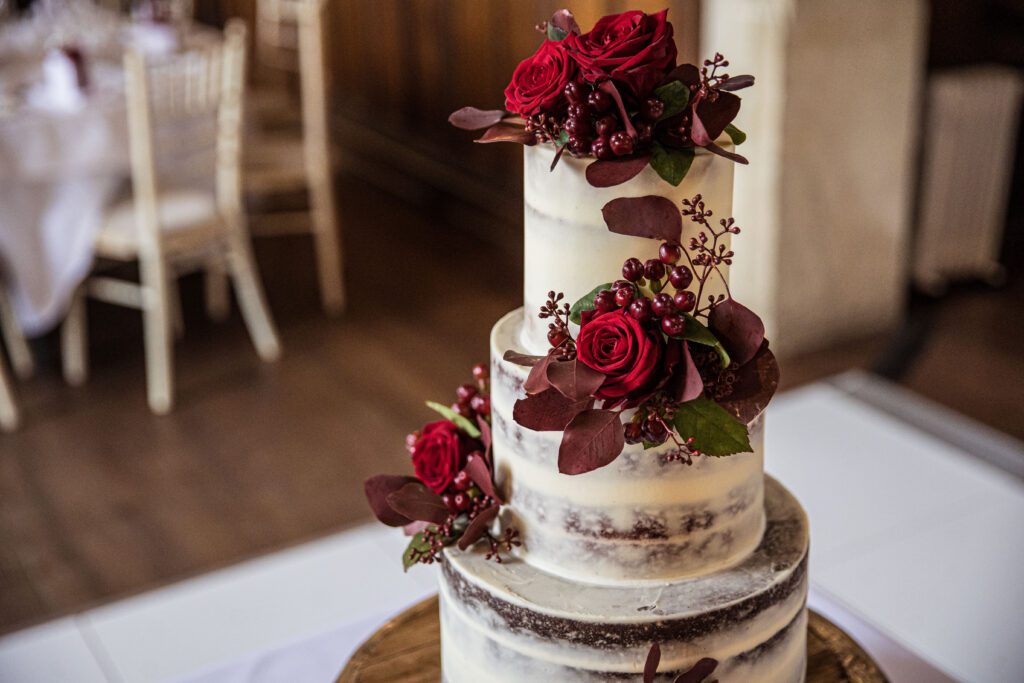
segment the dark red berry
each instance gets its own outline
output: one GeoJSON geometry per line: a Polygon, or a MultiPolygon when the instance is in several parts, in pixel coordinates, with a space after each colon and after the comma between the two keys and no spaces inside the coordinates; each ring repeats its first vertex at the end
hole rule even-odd
{"type": "Polygon", "coordinates": [[[570,104],[567,110],[568,116],[573,117],[589,119],[592,113],[591,108],[584,102],[570,104]]]}
{"type": "Polygon", "coordinates": [[[456,393],[459,402],[467,402],[475,396],[478,392],[477,387],[470,384],[463,384],[457,388],[456,393]]]}
{"type": "Polygon", "coordinates": [[[612,98],[606,93],[599,90],[594,90],[587,97],[587,101],[596,113],[601,114],[609,110],[613,103],[612,98]]]}
{"type": "Polygon", "coordinates": [[[633,289],[634,285],[630,282],[626,280],[617,280],[612,284],[612,289],[615,290],[626,288],[633,289]]]}
{"type": "Polygon", "coordinates": [[[566,97],[570,102],[575,103],[581,102],[585,99],[587,90],[581,82],[573,81],[566,84],[563,91],[566,97]]]}
{"type": "Polygon", "coordinates": [[[490,411],[490,401],[489,397],[481,394],[477,394],[471,399],[470,404],[471,408],[477,413],[484,416],[489,415],[490,411]]]}
{"type": "Polygon", "coordinates": [[[675,306],[672,297],[666,293],[659,293],[654,296],[651,306],[653,314],[657,317],[662,317],[671,314],[675,312],[675,306]]]}
{"type": "Polygon", "coordinates": [[[643,428],[641,423],[637,422],[631,422],[624,425],[624,434],[626,443],[633,444],[639,443],[643,441],[643,428]]]}
{"type": "Polygon", "coordinates": [[[644,122],[638,122],[634,124],[634,126],[637,133],[637,145],[645,145],[650,143],[653,138],[653,127],[651,124],[644,122]]]}
{"type": "Polygon", "coordinates": [[[485,380],[489,378],[489,369],[487,365],[483,363],[476,363],[472,369],[472,373],[475,380],[480,381],[485,380]]]}
{"type": "Polygon", "coordinates": [[[641,297],[632,302],[629,306],[629,314],[635,319],[641,322],[644,322],[650,319],[652,314],[651,301],[645,297],[641,297]]]}
{"type": "Polygon", "coordinates": [[[616,117],[612,115],[605,115],[596,120],[595,129],[598,135],[605,136],[609,136],[617,130],[618,126],[618,121],[616,117]]]}
{"type": "Polygon", "coordinates": [[[631,287],[623,288],[616,290],[615,297],[615,301],[618,306],[623,307],[630,305],[635,297],[635,290],[631,287]]]}
{"type": "Polygon", "coordinates": [[[452,483],[455,488],[460,491],[465,491],[472,485],[472,481],[466,471],[462,470],[457,473],[453,479],[452,483]]]}
{"type": "Polygon", "coordinates": [[[659,257],[661,261],[667,265],[672,265],[678,262],[681,257],[682,253],[680,245],[674,243],[666,242],[659,247],[659,257]]]}
{"type": "Polygon", "coordinates": [[[619,131],[612,134],[610,138],[610,146],[615,155],[620,156],[625,156],[633,153],[635,146],[635,141],[629,134],[624,131],[619,131]]]}
{"type": "Polygon", "coordinates": [[[678,310],[684,312],[689,312],[693,310],[696,304],[696,297],[691,291],[678,291],[674,296],[674,302],[678,310]]]}
{"type": "Polygon", "coordinates": [[[584,137],[589,136],[591,132],[590,122],[588,118],[570,116],[565,122],[564,127],[569,134],[584,137]]]}
{"type": "Polygon", "coordinates": [[[692,273],[688,267],[680,265],[673,268],[669,274],[669,279],[673,287],[679,290],[685,289],[692,283],[693,277],[692,273]]]}
{"type": "Polygon", "coordinates": [[[455,509],[459,511],[464,511],[470,507],[471,501],[470,497],[465,492],[460,492],[455,494],[452,500],[452,503],[455,509]]]}
{"type": "Polygon", "coordinates": [[[664,443],[668,436],[668,430],[663,420],[653,415],[644,420],[643,429],[645,440],[658,444],[664,443]]]}
{"type": "Polygon", "coordinates": [[[643,264],[638,258],[632,257],[625,261],[622,268],[622,274],[625,279],[631,282],[635,282],[641,279],[644,275],[644,268],[643,264]]]}
{"type": "Polygon", "coordinates": [[[610,145],[608,138],[602,136],[593,140],[591,144],[591,152],[593,156],[600,160],[605,160],[613,158],[615,156],[610,145]]]}
{"type": "Polygon", "coordinates": [[[685,317],[673,313],[662,318],[661,326],[664,333],[669,337],[680,338],[684,335],[685,329],[685,317]]]}
{"type": "Polygon", "coordinates": [[[413,449],[421,434],[417,431],[406,435],[405,440],[406,446],[410,453],[413,449]]]}
{"type": "Polygon", "coordinates": [[[654,259],[650,259],[645,262],[644,267],[645,276],[650,280],[660,280],[665,274],[665,265],[660,260],[654,259]]]}
{"type": "Polygon", "coordinates": [[[571,135],[566,142],[570,152],[579,155],[583,155],[589,150],[590,142],[589,138],[577,135],[571,135]]]}
{"type": "Polygon", "coordinates": [[[451,494],[442,494],[441,498],[444,505],[451,510],[455,510],[454,502],[453,498],[454,498],[451,494]]]}
{"type": "Polygon", "coordinates": [[[550,345],[556,348],[562,345],[566,341],[568,340],[568,333],[563,329],[553,328],[548,330],[547,337],[550,345]]]}
{"type": "Polygon", "coordinates": [[[472,416],[472,410],[468,402],[455,402],[450,406],[452,411],[453,411],[464,417],[469,418],[472,416]]]}
{"type": "Polygon", "coordinates": [[[665,109],[665,104],[659,99],[655,97],[649,97],[641,106],[640,112],[642,117],[649,121],[654,122],[658,120],[664,113],[665,109]]]}
{"type": "Polygon", "coordinates": [[[607,313],[615,310],[619,307],[616,302],[615,293],[610,290],[603,290],[595,296],[594,302],[596,310],[602,313],[607,313]]]}

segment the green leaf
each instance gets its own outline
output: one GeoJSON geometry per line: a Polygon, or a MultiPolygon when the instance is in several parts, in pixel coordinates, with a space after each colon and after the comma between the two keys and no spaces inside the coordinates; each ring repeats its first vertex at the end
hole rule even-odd
{"type": "Polygon", "coordinates": [[[447,406],[431,401],[426,401],[426,405],[440,414],[452,422],[469,436],[472,438],[479,438],[481,434],[479,428],[466,418],[457,413],[447,406]]]}
{"type": "Polygon", "coordinates": [[[680,81],[676,80],[656,88],[654,92],[657,97],[663,101],[665,105],[665,109],[662,115],[658,120],[660,121],[676,115],[682,112],[686,107],[690,98],[690,92],[689,87],[680,81]]]}
{"type": "Polygon", "coordinates": [[[419,532],[412,537],[402,557],[404,570],[407,571],[418,562],[413,557],[413,552],[425,553],[430,551],[430,545],[425,541],[423,532],[419,532]]]}
{"type": "Polygon", "coordinates": [[[674,416],[674,427],[682,438],[694,438],[693,447],[710,456],[723,456],[752,451],[747,426],[739,422],[723,408],[708,398],[698,398],[679,405],[674,416]]]}
{"type": "Polygon", "coordinates": [[[562,129],[559,133],[556,139],[557,146],[564,146],[568,141],[569,135],[566,130],[562,129]]]}
{"type": "Polygon", "coordinates": [[[737,127],[730,123],[725,127],[725,131],[731,139],[734,145],[741,145],[747,138],[746,133],[737,127]]]}
{"type": "Polygon", "coordinates": [[[580,324],[582,320],[581,314],[586,311],[590,311],[595,309],[594,300],[597,294],[604,289],[611,289],[611,283],[605,283],[597,287],[574,303],[570,311],[570,321],[576,324],[580,324]]]}
{"type": "Polygon", "coordinates": [[[683,338],[688,341],[714,348],[720,358],[723,368],[728,367],[731,362],[731,360],[726,350],[722,344],[706,326],[690,314],[683,314],[686,321],[685,331],[683,338]]]}
{"type": "Polygon", "coordinates": [[[563,40],[568,36],[568,32],[555,26],[552,22],[547,22],[547,39],[558,42],[563,40]]]}
{"type": "Polygon", "coordinates": [[[688,172],[694,158],[694,148],[677,149],[665,147],[655,142],[653,154],[650,164],[660,177],[674,186],[678,186],[688,172]]]}
{"type": "Polygon", "coordinates": [[[653,442],[645,440],[643,442],[643,446],[645,450],[658,447],[662,445],[661,443],[653,442]]]}

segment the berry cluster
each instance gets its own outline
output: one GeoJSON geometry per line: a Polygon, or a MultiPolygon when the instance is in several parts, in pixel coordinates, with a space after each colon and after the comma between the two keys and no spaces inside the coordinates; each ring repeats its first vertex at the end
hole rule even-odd
{"type": "MultiPolygon", "coordinates": [[[[741,231],[732,217],[719,220],[720,231],[713,228],[708,219],[713,216],[713,211],[706,208],[702,195],[698,194],[691,199],[683,199],[682,215],[689,217],[691,221],[703,227],[697,236],[690,239],[689,250],[695,254],[692,258],[687,254],[688,259],[697,272],[699,284],[694,304],[699,304],[706,284],[713,274],[717,274],[730,298],[728,280],[721,271],[721,265],[731,265],[734,253],[722,240],[727,235],[738,235],[741,231]]],[[[725,299],[727,295],[709,296],[706,305],[696,308],[694,316],[707,315],[716,304],[725,299]]]]}
{"type": "Polygon", "coordinates": [[[648,146],[653,138],[655,124],[665,112],[665,103],[657,97],[648,97],[638,104],[637,112],[630,120],[616,105],[614,98],[606,90],[598,89],[582,81],[571,81],[565,85],[564,93],[569,103],[565,120],[562,126],[567,135],[566,146],[571,153],[577,156],[591,155],[603,160],[632,155],[638,148],[648,146]]]}
{"type": "Polygon", "coordinates": [[[451,410],[474,422],[478,415],[485,418],[489,417],[490,413],[489,382],[489,371],[487,365],[481,363],[473,366],[472,372],[476,384],[463,384],[456,389],[456,400],[451,406],[451,410]]]}

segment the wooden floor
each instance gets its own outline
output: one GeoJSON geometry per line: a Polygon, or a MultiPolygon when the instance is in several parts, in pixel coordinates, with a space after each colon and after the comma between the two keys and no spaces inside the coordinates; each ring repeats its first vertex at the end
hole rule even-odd
{"type": "MultiPolygon", "coordinates": [[[[421,401],[430,397],[446,403],[473,363],[486,360],[489,325],[521,302],[519,255],[504,252],[477,232],[454,229],[443,217],[412,210],[394,198],[352,181],[342,187],[350,308],[340,320],[327,320],[319,313],[310,246],[302,237],[259,241],[257,251],[285,347],[285,357],[275,365],[260,364],[236,315],[224,325],[207,324],[200,314],[198,281],[185,282],[187,335],[177,348],[178,408],[167,418],[152,417],[145,404],[140,320],[135,312],[93,307],[92,381],[81,390],[64,387],[46,346],[40,376],[18,387],[27,423],[18,434],[0,437],[0,633],[325,534],[368,518],[360,483],[372,473],[408,470],[402,436],[432,417],[421,401]]],[[[1019,352],[1022,320],[1007,320],[1005,294],[980,293],[977,301],[962,300],[940,327],[945,330],[908,376],[910,386],[1005,430],[1024,436],[1020,408],[1004,389],[1024,379],[1019,352]]],[[[884,347],[880,339],[786,363],[788,387],[855,366],[869,366],[884,347]]]]}

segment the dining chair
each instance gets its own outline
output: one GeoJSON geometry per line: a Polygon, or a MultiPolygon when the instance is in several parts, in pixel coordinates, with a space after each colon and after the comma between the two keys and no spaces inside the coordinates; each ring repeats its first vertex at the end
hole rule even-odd
{"type": "Polygon", "coordinates": [[[280,345],[259,279],[242,204],[240,167],[246,42],[246,29],[241,20],[228,23],[222,42],[163,57],[149,57],[131,49],[124,56],[132,188],[132,197],[109,207],[95,245],[96,256],[111,262],[138,262],[139,283],[95,273],[80,287],[62,331],[64,371],[68,383],[80,384],[88,377],[84,296],[140,309],[143,315],[148,401],[153,413],[166,414],[173,406],[173,336],[177,314],[176,278],[185,273],[215,267],[231,278],[245,323],[260,358],[270,362],[280,355],[280,345]]]}
{"type": "Polygon", "coordinates": [[[0,429],[6,432],[14,431],[19,425],[20,421],[19,410],[15,399],[11,382],[4,364],[0,361],[0,429]]]}
{"type": "Polygon", "coordinates": [[[341,243],[333,178],[334,167],[328,120],[328,77],[324,61],[324,28],[326,0],[257,0],[255,57],[262,72],[278,75],[275,88],[255,88],[256,125],[250,138],[245,161],[245,188],[252,205],[253,234],[259,236],[304,233],[312,233],[322,305],[329,314],[340,313],[345,304],[341,243]],[[258,207],[273,206],[272,197],[304,191],[308,196],[308,209],[304,211],[263,211],[258,207]],[[299,83],[299,132],[280,122],[297,108],[287,88],[288,79],[297,72],[299,83]]]}

